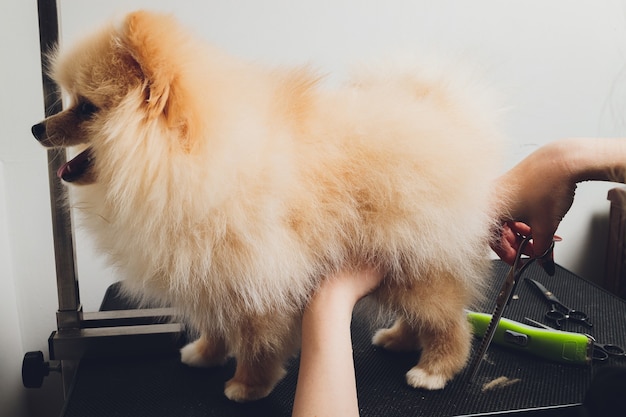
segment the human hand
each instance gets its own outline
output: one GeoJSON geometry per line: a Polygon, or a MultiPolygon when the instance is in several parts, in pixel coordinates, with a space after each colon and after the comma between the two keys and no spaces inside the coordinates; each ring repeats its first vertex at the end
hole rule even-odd
{"type": "Polygon", "coordinates": [[[581,138],[579,139],[564,139],[547,144],[538,149],[501,177],[498,181],[499,194],[503,196],[500,205],[503,226],[499,237],[491,244],[494,251],[506,262],[512,263],[522,237],[532,235],[532,243],[525,249],[525,254],[536,257],[543,255],[551,247],[554,235],[561,221],[569,210],[574,200],[577,183],[584,181],[610,181],[626,183],[626,138],[581,138]]]}
{"type": "Polygon", "coordinates": [[[499,193],[505,197],[500,202],[504,225],[501,242],[494,242],[493,249],[505,260],[510,261],[517,241],[516,234],[532,235],[533,241],[529,248],[530,256],[539,256],[545,253],[551,246],[554,234],[563,218],[569,210],[574,200],[577,183],[585,181],[609,181],[626,183],[626,138],[577,138],[559,140],[543,146],[527,157],[498,180],[499,193]]]}
{"type": "Polygon", "coordinates": [[[359,411],[354,370],[350,327],[353,308],[357,301],[377,288],[384,276],[377,268],[365,267],[355,270],[341,270],[325,278],[311,299],[303,315],[302,326],[302,346],[297,386],[292,417],[304,417],[325,415],[358,417],[359,411]]]}
{"type": "MultiPolygon", "coordinates": [[[[511,265],[513,264],[515,260],[520,247],[525,237],[532,235],[531,231],[531,227],[521,222],[508,221],[502,225],[498,239],[492,243],[492,249],[502,260],[511,265]]],[[[536,259],[541,266],[550,276],[554,275],[555,271],[554,255],[552,243],[557,242],[561,240],[560,236],[554,235],[547,251],[539,252],[535,252],[532,238],[523,248],[523,254],[536,259]]]]}
{"type": "MultiPolygon", "coordinates": [[[[504,217],[500,234],[492,244],[493,249],[499,257],[509,264],[513,263],[518,249],[523,237],[532,235],[532,240],[524,249],[524,254],[533,257],[541,257],[547,254],[552,246],[555,234],[560,223],[569,210],[574,200],[577,182],[595,178],[591,171],[585,171],[587,165],[581,163],[585,157],[584,153],[589,144],[580,140],[562,140],[545,145],[527,157],[498,180],[498,184],[504,197],[501,209],[504,217]]],[[[549,274],[554,274],[553,253],[539,261],[549,274]]]]}
{"type": "Polygon", "coordinates": [[[384,276],[378,269],[370,266],[367,266],[357,270],[342,270],[326,278],[322,283],[310,301],[309,308],[315,307],[320,304],[326,305],[331,303],[345,306],[350,312],[358,300],[364,297],[376,289],[381,282],[384,276]]]}
{"type": "MultiPolygon", "coordinates": [[[[554,142],[540,148],[523,160],[499,179],[499,185],[507,195],[504,208],[506,219],[503,237],[510,242],[514,234],[532,235],[533,241],[528,250],[530,256],[542,256],[552,245],[553,237],[561,221],[569,210],[574,200],[577,182],[586,179],[581,177],[579,161],[580,157],[577,145],[585,143],[571,140],[554,142]]],[[[510,256],[510,247],[507,255],[510,256]]]]}

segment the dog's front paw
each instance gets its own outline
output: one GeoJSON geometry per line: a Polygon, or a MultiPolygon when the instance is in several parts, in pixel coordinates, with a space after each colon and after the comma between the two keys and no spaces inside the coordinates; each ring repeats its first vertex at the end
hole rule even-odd
{"type": "Polygon", "coordinates": [[[196,367],[211,367],[223,365],[227,359],[226,352],[222,342],[218,341],[213,343],[209,342],[204,336],[193,342],[186,345],[180,350],[181,358],[181,362],[189,366],[196,367]]]}
{"type": "Polygon", "coordinates": [[[444,388],[447,382],[447,378],[441,375],[434,374],[430,374],[422,369],[416,366],[407,372],[406,377],[407,383],[411,386],[415,388],[421,388],[429,390],[439,390],[444,388]]]}

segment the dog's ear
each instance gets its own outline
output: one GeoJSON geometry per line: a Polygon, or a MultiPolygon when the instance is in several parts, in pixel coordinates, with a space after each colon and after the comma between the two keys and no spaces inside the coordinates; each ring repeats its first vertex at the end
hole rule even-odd
{"type": "Polygon", "coordinates": [[[190,147],[191,108],[185,104],[189,86],[185,85],[186,80],[183,75],[187,59],[184,55],[189,38],[172,16],[144,11],[138,11],[127,15],[124,27],[124,43],[133,58],[138,64],[144,77],[146,109],[149,118],[163,117],[170,128],[179,130],[184,147],[190,147]]]}

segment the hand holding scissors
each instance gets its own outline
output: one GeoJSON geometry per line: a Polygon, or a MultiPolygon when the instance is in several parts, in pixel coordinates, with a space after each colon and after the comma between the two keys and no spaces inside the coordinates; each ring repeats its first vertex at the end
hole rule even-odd
{"type": "Polygon", "coordinates": [[[590,322],[587,314],[581,311],[574,310],[564,304],[550,291],[540,283],[537,281],[527,278],[526,281],[530,282],[539,290],[550,305],[550,310],[545,315],[546,318],[556,323],[557,327],[560,329],[565,321],[570,320],[583,324],[589,327],[592,327],[592,323],[590,322]]]}

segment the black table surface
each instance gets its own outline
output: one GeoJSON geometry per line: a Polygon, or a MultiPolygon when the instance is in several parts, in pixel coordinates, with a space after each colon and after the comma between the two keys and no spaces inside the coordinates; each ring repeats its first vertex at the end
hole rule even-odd
{"type": "MultiPolygon", "coordinates": [[[[626,366],[626,359],[614,358],[588,366],[556,363],[492,344],[474,382],[469,385],[464,371],[439,391],[416,390],[406,385],[404,374],[418,361],[419,353],[392,353],[371,345],[370,340],[374,329],[357,307],[353,320],[353,348],[361,416],[417,416],[540,415],[554,415],[574,408],[582,402],[594,373],[603,367],[622,364],[626,366]],[[510,385],[483,391],[483,385],[500,377],[518,381],[510,385]]],[[[222,367],[208,369],[190,368],[180,363],[178,354],[82,359],[63,412],[63,417],[164,416],[290,416],[298,373],[298,359],[294,358],[288,368],[288,374],[267,398],[251,403],[240,404],[229,401],[223,394],[223,385],[233,374],[235,365],[232,360],[222,367]]],[[[587,313],[593,323],[592,329],[569,321],[562,330],[592,334],[599,342],[626,345],[626,302],[559,266],[552,278],[535,265],[531,265],[523,276],[540,281],[567,305],[587,313]]],[[[535,289],[522,280],[504,316],[521,323],[526,316],[549,325],[543,318],[548,306],[535,289]]],[[[500,261],[494,261],[491,292],[481,310],[490,313],[495,305],[495,296],[509,268],[500,261]]],[[[103,302],[103,309],[133,308],[127,302],[115,295],[114,286],[103,302]]],[[[472,348],[477,349],[480,339],[475,337],[472,348]]]]}

